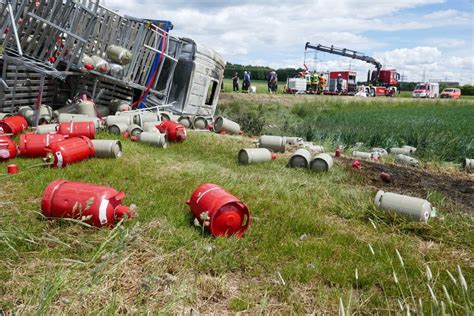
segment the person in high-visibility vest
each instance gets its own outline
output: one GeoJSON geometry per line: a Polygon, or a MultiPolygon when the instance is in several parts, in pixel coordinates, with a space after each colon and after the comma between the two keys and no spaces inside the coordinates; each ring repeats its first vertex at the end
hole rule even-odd
{"type": "Polygon", "coordinates": [[[307,71],[305,75],[306,85],[306,91],[309,92],[311,88],[311,74],[308,72],[307,71]]]}
{"type": "Polygon", "coordinates": [[[314,93],[318,93],[318,84],[319,80],[318,79],[318,75],[316,71],[315,71],[312,76],[312,83],[311,81],[312,90],[314,93]]]}
{"type": "Polygon", "coordinates": [[[325,78],[323,73],[321,73],[318,78],[319,83],[318,92],[321,93],[324,91],[324,87],[326,86],[326,78],[325,78]]]}

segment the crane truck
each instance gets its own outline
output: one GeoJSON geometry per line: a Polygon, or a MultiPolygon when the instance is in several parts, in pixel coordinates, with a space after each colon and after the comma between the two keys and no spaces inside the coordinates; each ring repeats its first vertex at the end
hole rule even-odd
{"type": "MultiPolygon", "coordinates": [[[[400,80],[400,76],[395,69],[382,69],[382,64],[374,58],[353,50],[342,48],[337,48],[333,46],[326,46],[319,44],[315,46],[307,42],[305,46],[305,51],[311,49],[341,56],[363,61],[374,65],[375,69],[371,71],[370,69],[367,76],[368,94],[371,96],[391,96],[398,90],[398,81],[400,80]]],[[[346,89],[344,90],[345,94],[355,94],[357,88],[354,73],[355,72],[330,72],[330,78],[335,80],[340,73],[349,78],[344,78],[347,82],[345,85],[346,89]]],[[[330,86],[328,90],[329,93],[335,89],[331,90],[331,79],[330,82],[330,86]]]]}

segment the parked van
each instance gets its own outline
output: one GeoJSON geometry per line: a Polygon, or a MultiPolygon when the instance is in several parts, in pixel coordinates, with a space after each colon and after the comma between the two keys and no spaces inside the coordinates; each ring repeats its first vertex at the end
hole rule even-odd
{"type": "Polygon", "coordinates": [[[420,83],[419,82],[412,93],[412,97],[415,98],[435,98],[439,97],[439,84],[437,83],[420,83]]]}
{"type": "Polygon", "coordinates": [[[459,99],[461,96],[461,89],[457,88],[445,88],[442,92],[440,96],[442,98],[446,98],[459,99]]]}

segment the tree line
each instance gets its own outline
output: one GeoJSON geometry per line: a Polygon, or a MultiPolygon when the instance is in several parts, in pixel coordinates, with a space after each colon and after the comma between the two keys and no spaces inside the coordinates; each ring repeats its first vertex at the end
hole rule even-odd
{"type": "MultiPolygon", "coordinates": [[[[227,62],[224,72],[224,78],[232,78],[237,71],[240,79],[242,79],[244,71],[249,71],[251,74],[251,80],[268,80],[268,76],[271,71],[275,71],[278,75],[278,82],[286,82],[288,78],[293,78],[306,69],[300,68],[283,68],[275,69],[268,67],[262,66],[242,65],[238,64],[234,64],[227,62]]],[[[470,85],[466,85],[462,86],[448,86],[451,88],[460,88],[462,95],[474,95],[474,86],[470,85]]],[[[401,91],[413,91],[418,82],[400,82],[399,85],[401,91]]],[[[446,84],[440,84],[440,92],[445,88],[449,88],[446,84]]],[[[360,82],[360,84],[365,84],[365,82],[360,82]]]]}

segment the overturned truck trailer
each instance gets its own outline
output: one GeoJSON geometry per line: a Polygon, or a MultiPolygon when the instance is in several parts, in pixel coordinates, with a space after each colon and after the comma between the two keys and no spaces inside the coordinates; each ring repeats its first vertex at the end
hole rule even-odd
{"type": "Polygon", "coordinates": [[[10,1],[0,0],[0,24],[4,33],[1,43],[4,49],[0,52],[1,79],[0,84],[0,112],[16,112],[18,106],[27,105],[35,108],[42,102],[57,108],[65,105],[65,101],[80,93],[88,93],[99,105],[108,106],[113,99],[125,100],[138,108],[155,107],[167,109],[172,108],[173,112],[213,117],[223,77],[224,61],[212,51],[197,46],[192,40],[173,37],[170,33],[172,26],[171,22],[136,18],[121,15],[101,5],[95,0],[78,0],[10,1]],[[127,51],[129,58],[126,63],[117,63],[110,56],[110,50],[117,49],[127,51]],[[105,60],[109,67],[86,69],[86,61],[90,62],[91,58],[105,60]]]}

